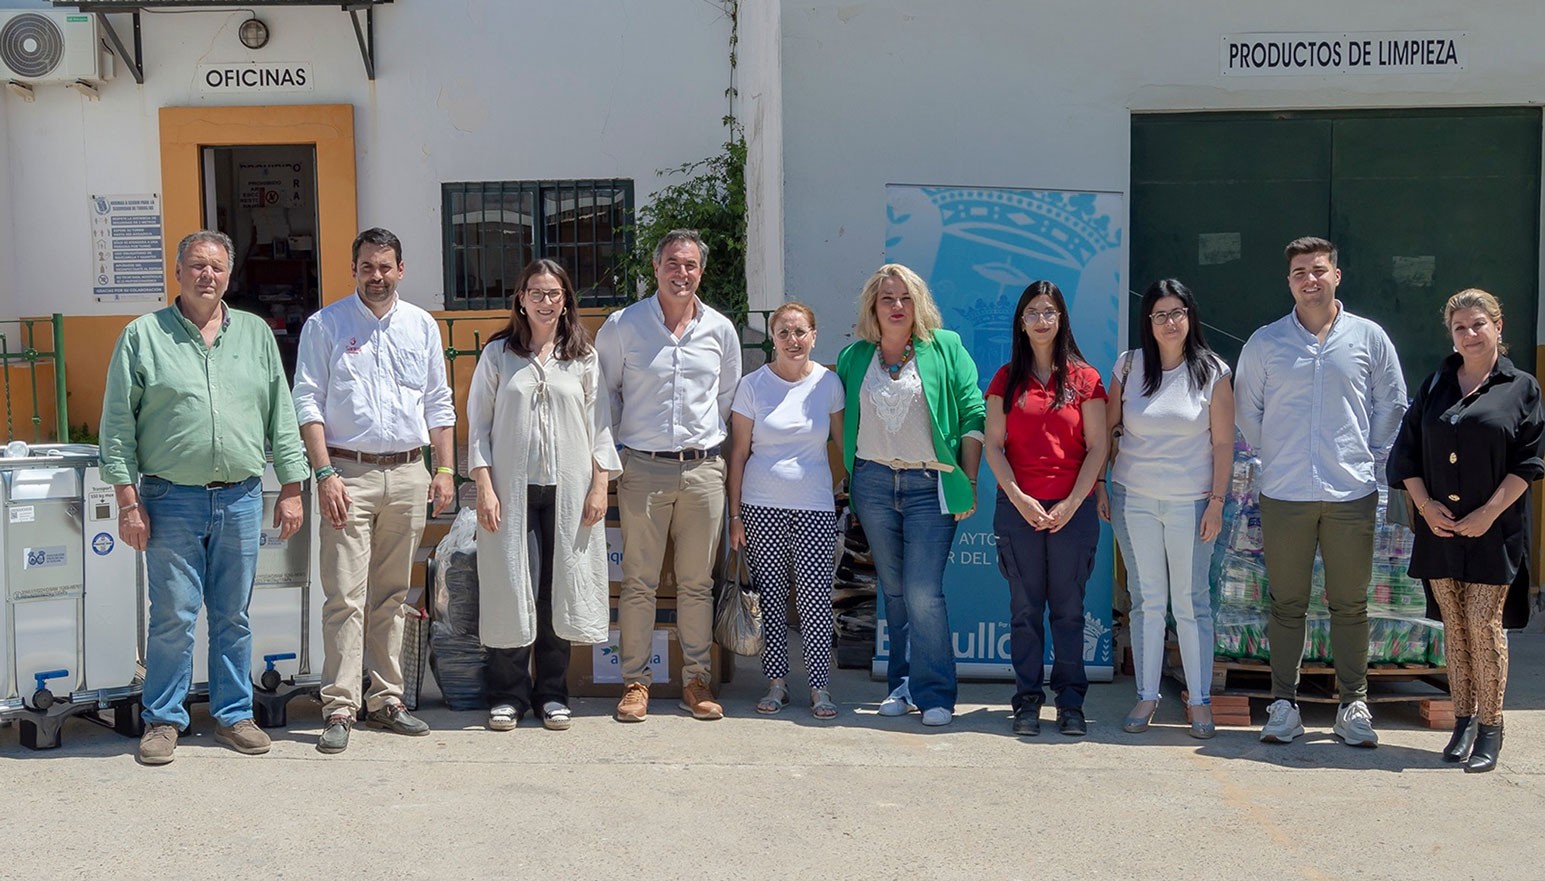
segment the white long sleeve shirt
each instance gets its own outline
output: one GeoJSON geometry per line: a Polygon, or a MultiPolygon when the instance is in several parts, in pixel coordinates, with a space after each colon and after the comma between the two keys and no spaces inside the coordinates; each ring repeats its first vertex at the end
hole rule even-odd
{"type": "Polygon", "coordinates": [[[397,453],[429,444],[429,429],[455,425],[455,410],[446,375],[440,331],[434,319],[424,309],[398,299],[384,317],[377,319],[356,293],[313,314],[302,328],[293,392],[299,425],[321,422],[329,445],[372,454],[397,453]]]}
{"type": "Polygon", "coordinates": [[[654,452],[706,449],[723,443],[727,435],[727,421],[742,372],[740,344],[734,326],[724,315],[698,301],[696,315],[678,340],[667,327],[657,294],[611,314],[597,334],[596,347],[604,385],[610,402],[615,440],[628,448],[654,452]]]}
{"type": "Polygon", "coordinates": [[[1338,302],[1339,313],[1322,343],[1299,322],[1295,311],[1255,332],[1243,348],[1236,371],[1236,423],[1244,437],[1259,453],[1262,463],[1260,492],[1276,500],[1334,502],[1357,500],[1374,492],[1407,405],[1406,389],[1395,347],[1377,323],[1348,313],[1338,302]]]}

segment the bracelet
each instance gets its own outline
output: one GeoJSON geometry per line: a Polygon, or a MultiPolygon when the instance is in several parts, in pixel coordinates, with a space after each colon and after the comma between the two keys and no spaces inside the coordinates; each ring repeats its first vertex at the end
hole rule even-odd
{"type": "Polygon", "coordinates": [[[449,474],[454,475],[455,473],[454,469],[448,466],[438,466],[435,470],[435,474],[449,474]]]}
{"type": "Polygon", "coordinates": [[[1417,512],[1419,516],[1424,516],[1425,508],[1432,502],[1432,498],[1429,496],[1421,505],[1417,506],[1417,512]]]}
{"type": "Polygon", "coordinates": [[[1095,482],[1098,483],[1106,483],[1107,481],[1105,477],[1098,477],[1095,482]]]}
{"type": "Polygon", "coordinates": [[[1209,502],[1215,501],[1221,503],[1225,502],[1225,497],[1221,495],[1217,494],[1209,494],[1208,498],[1209,502]]]}
{"type": "Polygon", "coordinates": [[[314,478],[318,483],[330,477],[339,476],[338,470],[330,464],[314,470],[314,478]]]}
{"type": "Polygon", "coordinates": [[[119,508],[119,515],[141,508],[141,504],[139,502],[136,502],[125,505],[121,505],[119,508]]]}
{"type": "Polygon", "coordinates": [[[730,521],[738,521],[742,520],[741,515],[737,514],[732,514],[728,517],[730,521]]]}

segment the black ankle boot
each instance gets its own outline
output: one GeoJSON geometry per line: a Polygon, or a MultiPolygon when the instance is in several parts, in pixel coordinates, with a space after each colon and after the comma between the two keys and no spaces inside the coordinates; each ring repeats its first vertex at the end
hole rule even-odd
{"type": "Polygon", "coordinates": [[[1468,763],[1465,767],[1466,773],[1477,773],[1490,771],[1494,769],[1503,739],[1503,726],[1500,722],[1496,725],[1479,724],[1476,738],[1468,763]]]}
{"type": "Polygon", "coordinates": [[[1466,761],[1470,754],[1476,738],[1477,726],[1474,716],[1456,717],[1452,737],[1442,752],[1442,761],[1456,763],[1466,761]]]}

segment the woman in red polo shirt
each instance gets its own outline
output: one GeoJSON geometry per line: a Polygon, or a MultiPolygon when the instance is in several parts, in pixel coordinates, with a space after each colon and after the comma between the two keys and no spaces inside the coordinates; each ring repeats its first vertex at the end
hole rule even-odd
{"type": "Polygon", "coordinates": [[[1091,494],[1105,464],[1107,447],[1105,392],[1098,370],[1086,363],[1074,340],[1063,295],[1054,283],[1038,280],[1027,287],[1018,301],[1010,362],[999,369],[988,387],[984,453],[999,485],[994,520],[1000,568],[1010,584],[1011,652],[1016,681],[1013,732],[1020,735],[1038,735],[1043,694],[1044,616],[1049,607],[1054,659],[1051,676],[1060,733],[1076,737],[1088,732],[1082,708],[1088,683],[1083,664],[1085,584],[1092,570],[1099,534],[1099,520],[1091,494]]]}

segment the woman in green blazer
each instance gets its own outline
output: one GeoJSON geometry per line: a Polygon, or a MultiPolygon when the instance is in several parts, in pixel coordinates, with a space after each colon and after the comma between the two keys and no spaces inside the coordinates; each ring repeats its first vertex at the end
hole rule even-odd
{"type": "Polygon", "coordinates": [[[897,263],[883,266],[867,281],[861,294],[855,341],[840,353],[836,367],[848,402],[843,445],[853,506],[868,538],[884,598],[889,645],[889,695],[878,708],[881,715],[899,716],[920,708],[924,725],[941,726],[951,722],[957,693],[954,652],[942,581],[957,522],[974,512],[976,476],[980,464],[985,411],[976,365],[955,333],[942,329],[942,319],[925,283],[915,272],[897,263]]]}

